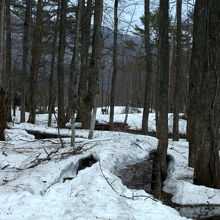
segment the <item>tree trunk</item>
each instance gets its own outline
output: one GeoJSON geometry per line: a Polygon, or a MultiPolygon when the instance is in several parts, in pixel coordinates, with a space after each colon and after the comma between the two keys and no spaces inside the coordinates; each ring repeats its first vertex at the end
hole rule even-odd
{"type": "Polygon", "coordinates": [[[152,187],[153,188],[152,193],[158,198],[161,196],[162,182],[166,178],[167,174],[167,168],[166,161],[168,142],[168,95],[169,73],[169,43],[168,38],[169,16],[169,0],[160,0],[159,19],[159,68],[160,84],[158,102],[159,106],[158,107],[158,132],[157,130],[159,140],[157,148],[157,153],[159,160],[159,165],[155,171],[154,175],[161,177],[155,179],[161,181],[158,183],[153,183],[157,186],[156,188],[152,187]]]}
{"type": "Polygon", "coordinates": [[[145,26],[145,46],[146,64],[146,76],[145,91],[144,108],[142,122],[142,134],[145,134],[145,136],[148,132],[148,123],[149,111],[151,99],[151,93],[152,75],[152,62],[151,55],[150,36],[149,24],[150,12],[150,0],[145,0],[145,22],[144,20],[145,26]]]}
{"type": "Polygon", "coordinates": [[[182,4],[182,0],[177,0],[177,4],[176,8],[177,14],[177,21],[176,40],[176,66],[175,77],[175,81],[174,86],[175,84],[174,91],[174,103],[173,122],[173,140],[175,141],[179,141],[179,116],[180,92],[180,85],[182,77],[180,76],[182,75],[181,68],[181,20],[182,4]]]}
{"type": "Polygon", "coordinates": [[[6,72],[5,79],[5,85],[4,85],[6,92],[8,104],[6,111],[7,111],[6,115],[7,119],[7,121],[12,121],[11,114],[11,79],[12,81],[11,72],[11,34],[11,11],[10,13],[11,0],[7,0],[6,3],[6,65],[5,74],[6,72]]]}
{"type": "Polygon", "coordinates": [[[4,17],[5,11],[5,0],[1,0],[3,1],[0,1],[0,141],[4,141],[5,140],[5,136],[4,132],[6,127],[6,120],[4,108],[4,102],[5,92],[3,88],[3,76],[5,69],[5,15],[4,17]]]}
{"type": "Polygon", "coordinates": [[[60,1],[58,1],[57,12],[57,14],[55,26],[54,35],[52,47],[52,52],[51,69],[50,77],[49,88],[49,98],[48,115],[48,127],[52,126],[51,125],[52,119],[52,114],[56,112],[54,112],[55,102],[55,87],[54,76],[55,68],[56,52],[57,40],[59,27],[60,11],[60,1]]]}
{"type": "MultiPolygon", "coordinates": [[[[220,70],[220,16],[219,18],[220,5],[219,1],[215,0],[211,1],[205,0],[201,3],[199,10],[204,10],[205,22],[200,26],[204,32],[204,37],[198,52],[201,54],[203,63],[199,67],[199,71],[195,74],[200,75],[201,83],[199,88],[200,96],[198,97],[199,101],[196,107],[198,116],[196,119],[196,130],[194,131],[195,137],[193,144],[194,144],[193,148],[197,149],[194,173],[194,183],[200,185],[204,185],[208,187],[220,188],[219,156],[219,138],[220,130],[219,132],[220,106],[219,102],[220,100],[220,90],[219,86],[220,78],[219,79],[220,70]]],[[[194,56],[195,62],[198,62],[198,57],[194,56]]],[[[197,0],[196,4],[199,4],[197,0]]]]}
{"type": "MultiPolygon", "coordinates": [[[[156,80],[156,91],[155,89],[156,100],[155,104],[156,108],[155,114],[156,128],[156,137],[157,135],[157,131],[159,131],[159,125],[158,120],[159,122],[158,118],[159,112],[159,94],[160,82],[159,67],[159,55],[158,53],[156,58],[157,60],[156,66],[157,64],[156,80]]],[[[159,52],[159,49],[158,50],[159,52]]]]}
{"type": "Polygon", "coordinates": [[[117,60],[118,54],[117,56],[118,50],[118,44],[117,46],[118,38],[118,0],[115,0],[114,7],[114,34],[113,51],[113,68],[112,81],[111,92],[110,109],[110,110],[109,129],[112,130],[114,129],[113,125],[114,119],[114,114],[115,98],[115,94],[117,78],[117,71],[118,67],[117,60]]]}
{"type": "Polygon", "coordinates": [[[20,119],[20,123],[25,122],[25,105],[27,94],[27,86],[26,82],[28,78],[27,73],[27,63],[28,59],[29,41],[29,36],[31,17],[31,0],[26,0],[25,3],[26,3],[25,18],[23,30],[23,50],[22,65],[21,84],[22,82],[21,97],[21,108],[20,119]]]}
{"type": "Polygon", "coordinates": [[[75,34],[75,41],[73,54],[71,64],[69,79],[68,98],[68,104],[66,116],[66,122],[68,122],[73,114],[75,114],[77,107],[77,82],[79,71],[79,65],[80,61],[79,54],[79,48],[80,30],[81,16],[82,4],[82,0],[78,0],[78,5],[76,25],[75,34]]]}
{"type": "Polygon", "coordinates": [[[91,116],[90,129],[88,137],[88,139],[93,139],[95,126],[96,122],[97,107],[94,107],[91,113],[91,116]]]}
{"type": "Polygon", "coordinates": [[[5,0],[1,0],[3,1],[0,1],[0,86],[2,89],[3,85],[3,77],[5,69],[5,15],[4,17],[5,11],[5,0]]]}
{"type": "Polygon", "coordinates": [[[75,145],[75,115],[77,108],[77,78],[78,80],[79,67],[78,63],[80,62],[79,51],[79,46],[80,30],[81,18],[82,4],[82,0],[78,0],[78,6],[76,26],[75,35],[75,42],[72,60],[71,65],[69,81],[70,82],[69,87],[69,100],[67,112],[66,121],[69,121],[68,117],[72,117],[71,118],[71,134],[72,132],[71,139],[71,146],[74,147],[75,145]],[[69,116],[68,115],[69,112],[69,116]]]}
{"type": "Polygon", "coordinates": [[[99,92],[99,77],[101,68],[100,61],[101,63],[102,41],[102,28],[103,8],[103,0],[96,0],[95,2],[94,23],[93,41],[92,48],[92,55],[90,63],[90,77],[89,84],[88,95],[90,102],[90,111],[91,113],[93,109],[93,115],[91,120],[90,121],[90,129],[89,138],[92,139],[93,137],[93,132],[95,127],[96,115],[96,111],[97,105],[96,101],[97,95],[99,92]]]}
{"type": "Polygon", "coordinates": [[[90,125],[90,120],[89,101],[87,95],[88,94],[89,64],[89,54],[90,36],[92,9],[92,0],[88,0],[87,2],[87,6],[85,6],[85,0],[82,0],[82,10],[81,31],[81,62],[80,77],[79,81],[78,98],[78,107],[77,120],[81,122],[83,128],[89,129],[90,125]]]}
{"type": "Polygon", "coordinates": [[[189,166],[194,167],[197,153],[196,144],[196,140],[200,138],[200,134],[197,132],[199,124],[198,126],[199,117],[198,112],[200,104],[200,97],[201,93],[200,88],[201,82],[202,84],[201,74],[197,74],[203,69],[207,69],[207,58],[203,55],[206,50],[206,27],[205,27],[207,15],[207,10],[206,6],[207,0],[202,0],[200,1],[196,1],[194,12],[193,41],[192,53],[190,66],[189,85],[189,100],[187,133],[188,137],[189,145],[189,166]]]}
{"type": "Polygon", "coordinates": [[[35,122],[36,112],[36,103],[37,83],[37,78],[40,65],[41,55],[41,41],[42,43],[43,20],[42,15],[43,11],[42,4],[42,0],[38,0],[36,18],[36,22],[34,26],[33,34],[32,49],[32,58],[30,76],[30,84],[29,97],[30,113],[29,117],[28,122],[34,124],[35,122]]]}
{"type": "Polygon", "coordinates": [[[65,119],[64,100],[64,60],[66,44],[66,35],[67,15],[67,4],[68,0],[61,0],[60,19],[59,39],[59,43],[58,62],[57,68],[58,82],[58,127],[60,128],[64,128],[65,126],[65,119]]]}

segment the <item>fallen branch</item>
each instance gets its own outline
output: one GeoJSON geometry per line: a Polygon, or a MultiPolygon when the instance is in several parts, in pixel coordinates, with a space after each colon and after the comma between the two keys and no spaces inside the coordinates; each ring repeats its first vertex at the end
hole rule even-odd
{"type": "Polygon", "coordinates": [[[5,166],[0,169],[3,170],[11,165],[8,165],[10,164],[6,165],[5,166]]]}

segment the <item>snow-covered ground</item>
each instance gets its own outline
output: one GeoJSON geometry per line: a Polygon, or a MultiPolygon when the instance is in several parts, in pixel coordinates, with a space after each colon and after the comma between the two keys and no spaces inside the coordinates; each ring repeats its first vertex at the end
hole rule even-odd
{"type": "MultiPolygon", "coordinates": [[[[31,125],[27,123],[10,125],[11,128],[6,131],[7,142],[0,142],[0,220],[29,219],[64,219],[91,220],[95,219],[110,220],[147,220],[145,219],[160,220],[167,219],[172,220],[185,219],[178,214],[180,213],[169,207],[164,205],[142,190],[132,190],[123,185],[120,179],[114,175],[114,170],[120,166],[124,166],[138,162],[147,157],[151,151],[156,149],[157,145],[157,139],[152,137],[117,132],[95,131],[95,135],[93,140],[87,140],[88,131],[84,130],[77,130],[76,151],[70,147],[70,138],[64,138],[63,141],[65,148],[60,148],[60,139],[51,139],[37,140],[31,135],[24,130],[31,130],[45,132],[52,134],[57,134],[57,128],[47,128],[47,115],[42,114],[37,116],[37,125],[31,125]],[[92,154],[99,161],[92,166],[78,172],[79,160],[92,154]],[[64,182],[66,178],[74,178],[64,182]]],[[[170,141],[169,142],[168,154],[171,155],[172,160],[169,165],[169,174],[164,186],[163,190],[173,194],[172,201],[178,204],[185,205],[190,204],[194,205],[203,204],[220,204],[220,191],[202,186],[196,186],[192,184],[193,170],[187,166],[188,158],[188,143],[184,140],[177,142],[170,141]]],[[[129,125],[133,123],[134,129],[141,125],[141,113],[134,113],[129,115],[130,120],[129,125]]],[[[122,114],[124,107],[116,108],[116,114],[115,119],[120,122],[124,121],[125,114],[122,114]]],[[[71,136],[70,129],[61,129],[60,133],[65,136],[71,136]]],[[[98,114],[98,119],[104,121],[102,117],[106,117],[106,124],[108,115],[98,114]]],[[[154,116],[150,117],[149,124],[154,122],[154,116]]],[[[18,122],[18,117],[16,117],[14,122],[18,122]]],[[[53,123],[55,127],[55,117],[53,123]]]]}
{"type": "MultiPolygon", "coordinates": [[[[1,169],[0,176],[0,219],[4,220],[25,219],[62,219],[91,220],[95,219],[110,220],[144,220],[148,219],[157,220],[167,219],[174,220],[183,219],[176,210],[164,205],[142,190],[131,190],[122,184],[121,180],[113,174],[116,166],[140,160],[147,156],[151,150],[155,149],[157,142],[156,138],[150,137],[123,133],[101,132],[96,132],[94,140],[87,140],[88,131],[76,131],[81,138],[77,138],[77,144],[78,150],[74,151],[70,146],[70,141],[68,137],[64,139],[65,148],[60,148],[60,144],[58,139],[43,140],[35,140],[33,136],[28,134],[24,130],[13,127],[7,131],[7,142],[1,142],[0,165],[1,169]],[[91,166],[76,173],[80,158],[92,155],[100,161],[91,166]],[[64,178],[74,178],[64,182],[64,178]],[[49,154],[51,159],[47,160],[49,154]],[[138,146],[135,144],[138,140],[138,146]]],[[[29,124],[24,124],[27,128],[29,124]]]]}
{"type": "MultiPolygon", "coordinates": [[[[136,111],[132,110],[132,108],[129,109],[130,113],[128,115],[127,123],[129,128],[132,129],[137,130],[141,130],[142,124],[142,119],[143,109],[141,108],[135,108],[136,111]],[[135,112],[138,110],[139,113],[135,112]]],[[[114,122],[124,123],[125,117],[125,107],[121,106],[117,106],[114,110],[114,122]]],[[[101,108],[97,108],[97,116],[96,118],[98,122],[104,124],[108,124],[109,120],[109,114],[102,114],[101,112],[101,108]]],[[[148,128],[150,132],[155,132],[156,130],[156,124],[155,113],[150,113],[149,115],[149,119],[148,128]]],[[[36,119],[36,124],[39,125],[47,125],[48,114],[37,114],[36,119]]],[[[186,120],[180,119],[179,125],[179,129],[181,135],[186,133],[186,120]]],[[[173,123],[173,114],[169,112],[168,117],[168,124],[169,132],[172,133],[173,123]]],[[[52,119],[52,126],[56,126],[56,119],[53,114],[52,119]]],[[[15,122],[19,122],[19,117],[20,113],[21,112],[17,111],[17,117],[15,118],[15,122]]],[[[26,118],[28,118],[29,113],[26,113],[26,118]]]]}
{"type": "Polygon", "coordinates": [[[165,182],[165,185],[163,189],[166,192],[173,194],[172,201],[177,204],[186,205],[188,204],[193,205],[220,205],[220,190],[192,184],[193,174],[193,168],[188,167],[188,142],[183,140],[178,141],[180,142],[170,141],[168,152],[173,158],[173,162],[171,162],[169,169],[169,175],[165,182]]]}
{"type": "MultiPolygon", "coordinates": [[[[134,111],[135,112],[132,112],[132,107],[129,111],[133,113],[129,113],[128,116],[127,123],[130,129],[139,130],[141,130],[142,125],[142,121],[143,109],[141,108],[135,108],[135,110],[138,110],[138,113],[134,111]]],[[[125,119],[125,107],[119,106],[117,107],[115,107],[114,116],[114,121],[116,122],[123,123],[125,119]]],[[[150,113],[149,115],[149,119],[148,128],[150,132],[155,132],[156,130],[156,124],[155,113],[150,113]]],[[[101,114],[101,108],[98,108],[97,113],[97,120],[101,123],[108,124],[109,120],[109,114],[101,114]]],[[[181,134],[185,134],[186,132],[186,120],[180,119],[179,128],[179,130],[181,134]]],[[[168,115],[168,122],[169,132],[172,132],[173,124],[173,115],[174,114],[170,113],[168,115]]]]}

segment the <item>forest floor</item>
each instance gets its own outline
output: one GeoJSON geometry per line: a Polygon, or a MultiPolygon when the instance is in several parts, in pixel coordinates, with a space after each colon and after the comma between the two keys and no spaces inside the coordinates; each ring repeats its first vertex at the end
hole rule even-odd
{"type": "MultiPolygon", "coordinates": [[[[174,209],[155,199],[143,190],[130,189],[123,184],[121,179],[116,174],[116,170],[123,169],[133,164],[139,163],[145,159],[150,157],[150,153],[157,148],[157,139],[153,137],[119,132],[101,131],[95,131],[94,140],[88,140],[88,130],[76,129],[76,148],[70,148],[70,140],[71,130],[62,128],[59,133],[63,136],[61,145],[60,138],[37,139],[34,135],[28,134],[26,130],[57,135],[58,131],[55,127],[55,117],[53,121],[53,128],[47,128],[47,115],[41,114],[37,115],[37,124],[33,125],[26,123],[18,124],[19,113],[13,123],[9,125],[10,129],[6,130],[6,141],[0,143],[0,220],[46,219],[65,220],[71,219],[78,220],[91,220],[95,219],[110,220],[144,220],[148,219],[155,220],[172,220],[185,219],[174,209]]],[[[171,159],[169,163],[169,173],[164,185],[164,191],[173,195],[172,202],[184,207],[191,206],[216,206],[220,204],[220,190],[192,185],[193,169],[187,166],[188,156],[188,143],[182,139],[178,142],[169,141],[168,153],[171,159]]],[[[128,126],[136,129],[140,127],[141,119],[141,112],[128,114],[128,126]]],[[[118,123],[124,121],[123,107],[117,107],[115,119],[118,123]]],[[[108,115],[97,114],[98,121],[107,123],[108,115]]],[[[149,122],[150,129],[155,130],[154,115],[152,112],[149,122]]],[[[218,215],[216,209],[209,209],[204,215],[218,215]]],[[[182,133],[185,133],[186,122],[181,119],[180,124],[182,133]]],[[[172,129],[171,118],[168,125],[172,129]]],[[[194,217],[188,213],[187,217],[194,217]]]]}

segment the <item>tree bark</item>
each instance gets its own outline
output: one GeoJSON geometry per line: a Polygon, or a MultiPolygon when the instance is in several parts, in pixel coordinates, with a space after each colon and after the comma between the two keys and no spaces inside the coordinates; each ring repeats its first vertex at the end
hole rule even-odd
{"type": "Polygon", "coordinates": [[[115,94],[117,78],[117,72],[118,66],[117,62],[118,52],[118,44],[117,46],[118,40],[118,0],[115,0],[114,7],[114,34],[113,51],[113,70],[112,79],[111,92],[110,109],[110,110],[109,129],[112,130],[114,129],[113,125],[114,119],[114,114],[115,98],[115,94]]]}
{"type": "Polygon", "coordinates": [[[89,98],[87,97],[88,93],[89,68],[89,55],[90,35],[92,10],[92,6],[93,0],[88,0],[87,2],[87,6],[85,6],[85,0],[82,0],[82,10],[81,31],[81,62],[80,77],[79,81],[78,98],[78,107],[77,120],[81,122],[83,128],[89,129],[90,125],[90,119],[89,102],[89,98]]]}
{"type": "Polygon", "coordinates": [[[101,63],[102,41],[102,28],[103,8],[103,0],[96,0],[95,2],[94,23],[93,42],[92,47],[92,55],[90,63],[90,77],[89,84],[88,95],[90,102],[89,108],[91,114],[93,110],[93,114],[92,117],[90,121],[90,127],[89,138],[92,139],[94,131],[96,118],[97,103],[97,96],[99,92],[99,78],[101,67],[101,63]]]}
{"type": "Polygon", "coordinates": [[[189,166],[194,167],[197,155],[197,151],[196,146],[197,146],[196,141],[200,139],[200,134],[197,132],[199,124],[198,125],[199,117],[198,112],[200,104],[200,97],[201,93],[200,88],[202,81],[201,74],[197,74],[203,69],[207,69],[207,59],[204,55],[207,49],[206,46],[206,27],[205,27],[207,15],[207,7],[206,9],[207,0],[202,0],[200,1],[196,1],[194,12],[193,39],[193,43],[191,60],[190,64],[189,87],[189,98],[188,119],[187,132],[189,144],[189,166]]]}
{"type": "Polygon", "coordinates": [[[79,64],[78,64],[80,61],[79,52],[79,48],[80,28],[81,20],[82,4],[82,0],[78,0],[78,7],[77,14],[76,19],[77,17],[76,23],[75,38],[75,42],[72,60],[71,65],[69,81],[69,100],[67,112],[66,121],[69,121],[70,119],[68,117],[72,118],[71,119],[71,133],[72,133],[71,138],[71,146],[74,147],[75,145],[75,115],[77,108],[77,82],[79,70],[79,64]]]}
{"type": "Polygon", "coordinates": [[[6,58],[5,81],[5,85],[4,85],[6,92],[7,97],[8,105],[6,109],[7,113],[6,112],[7,121],[12,121],[11,114],[11,76],[11,66],[12,62],[11,51],[11,11],[10,13],[11,0],[7,0],[6,3],[6,15],[5,13],[6,19],[6,58]]]}
{"type": "Polygon", "coordinates": [[[167,166],[166,162],[168,142],[168,95],[169,73],[169,43],[168,38],[169,16],[169,0],[160,0],[159,17],[159,68],[160,84],[158,101],[158,132],[157,130],[158,136],[158,140],[159,138],[157,149],[157,155],[159,159],[159,165],[155,171],[154,175],[161,177],[154,179],[159,180],[161,181],[154,184],[152,188],[152,193],[158,198],[161,196],[162,182],[166,178],[167,174],[167,166]]]}
{"type": "Polygon", "coordinates": [[[70,70],[69,78],[68,97],[68,103],[66,117],[66,122],[68,122],[73,114],[75,114],[77,107],[77,83],[79,71],[79,62],[80,64],[79,49],[80,29],[81,21],[82,1],[83,0],[78,0],[78,6],[76,18],[75,40],[74,49],[71,63],[70,70]]]}
{"type": "Polygon", "coordinates": [[[26,3],[25,18],[23,30],[23,48],[22,67],[21,81],[22,83],[21,96],[21,108],[20,119],[20,123],[25,122],[25,104],[27,96],[27,84],[26,82],[28,77],[27,74],[27,63],[28,59],[29,43],[29,36],[31,17],[31,0],[26,0],[25,3],[26,3]]]}
{"type": "MultiPolygon", "coordinates": [[[[194,173],[194,183],[200,185],[204,185],[208,187],[220,188],[219,156],[219,148],[220,144],[219,139],[220,133],[219,129],[220,109],[220,90],[219,86],[220,78],[220,54],[219,56],[220,48],[220,19],[219,15],[220,9],[220,2],[216,0],[209,1],[205,0],[201,2],[200,11],[204,9],[205,21],[200,27],[205,31],[203,40],[206,40],[200,45],[199,52],[203,59],[203,65],[199,67],[199,71],[195,74],[200,75],[201,81],[199,88],[200,96],[198,97],[199,101],[196,107],[198,116],[196,119],[196,130],[194,131],[195,137],[195,141],[192,143],[196,146],[190,146],[197,149],[194,173]]],[[[198,57],[194,56],[195,62],[197,62],[198,57]]]]}
{"type": "Polygon", "coordinates": [[[34,26],[33,34],[32,49],[31,54],[32,52],[32,58],[30,75],[30,79],[29,98],[30,113],[29,117],[28,122],[33,124],[35,123],[36,113],[36,102],[37,78],[39,70],[41,57],[41,46],[42,38],[43,24],[43,20],[42,15],[43,11],[42,0],[38,0],[36,18],[36,22],[34,26]]]}
{"type": "Polygon", "coordinates": [[[5,140],[5,136],[4,132],[7,125],[6,124],[6,120],[4,108],[4,102],[5,92],[3,88],[3,77],[5,69],[5,15],[4,17],[5,11],[5,0],[1,0],[3,1],[0,1],[0,141],[4,141],[5,140]]]}
{"type": "Polygon", "coordinates": [[[175,141],[179,141],[179,116],[180,92],[180,88],[181,88],[180,84],[182,79],[181,74],[182,76],[181,67],[181,24],[182,3],[182,0],[177,0],[176,10],[177,12],[177,21],[176,40],[176,62],[175,81],[174,86],[175,84],[174,91],[174,103],[173,122],[173,140],[175,141]]]}
{"type": "Polygon", "coordinates": [[[65,126],[65,119],[64,100],[64,60],[66,44],[66,35],[67,15],[67,4],[68,0],[61,0],[60,19],[59,39],[59,43],[58,62],[57,68],[58,82],[58,127],[60,128],[64,128],[65,126]]]}
{"type": "Polygon", "coordinates": [[[145,28],[145,47],[146,65],[146,76],[145,91],[144,108],[142,122],[142,134],[146,134],[145,135],[148,133],[148,123],[149,111],[151,99],[151,93],[152,75],[152,60],[151,55],[150,36],[150,31],[149,26],[150,20],[149,22],[150,14],[150,0],[145,0],[145,18],[144,22],[145,28]]]}
{"type": "Polygon", "coordinates": [[[55,85],[54,78],[55,68],[56,54],[56,50],[59,27],[60,11],[60,1],[58,1],[57,11],[56,24],[55,22],[54,36],[52,46],[52,54],[51,65],[51,69],[49,85],[49,98],[48,115],[48,127],[52,126],[51,125],[52,119],[52,114],[56,112],[54,112],[55,102],[55,85]]]}

